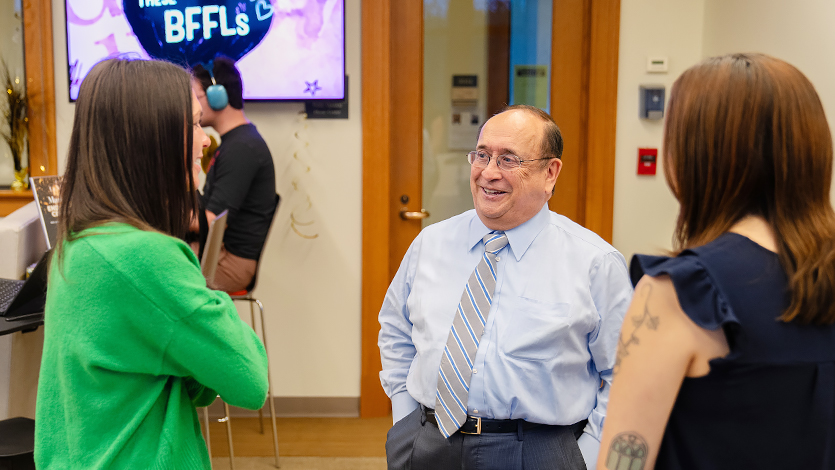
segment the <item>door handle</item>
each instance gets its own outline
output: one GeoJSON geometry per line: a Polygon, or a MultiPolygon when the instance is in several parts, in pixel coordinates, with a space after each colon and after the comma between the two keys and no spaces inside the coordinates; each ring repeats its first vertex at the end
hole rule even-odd
{"type": "Polygon", "coordinates": [[[409,211],[404,207],[399,213],[401,218],[405,220],[419,220],[424,219],[430,216],[429,212],[427,212],[424,208],[419,211],[409,211]]]}

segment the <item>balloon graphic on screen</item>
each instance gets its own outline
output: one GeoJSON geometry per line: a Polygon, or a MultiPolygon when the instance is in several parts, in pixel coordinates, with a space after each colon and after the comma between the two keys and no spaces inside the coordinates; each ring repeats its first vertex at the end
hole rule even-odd
{"type": "Polygon", "coordinates": [[[219,55],[223,55],[237,61],[257,46],[268,33],[274,12],[270,0],[123,0],[124,13],[140,44],[151,57],[189,66],[205,63],[219,55]]]}

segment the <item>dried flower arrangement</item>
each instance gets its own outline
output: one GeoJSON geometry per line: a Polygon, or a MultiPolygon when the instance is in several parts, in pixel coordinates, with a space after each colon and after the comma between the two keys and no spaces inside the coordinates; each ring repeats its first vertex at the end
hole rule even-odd
{"type": "Polygon", "coordinates": [[[0,58],[0,83],[4,92],[2,101],[3,127],[0,127],[0,136],[8,144],[13,158],[15,174],[15,181],[12,185],[12,189],[22,190],[28,188],[28,181],[27,177],[28,167],[22,167],[22,159],[26,144],[26,139],[28,131],[27,100],[25,89],[19,77],[13,78],[5,61],[0,58]]]}

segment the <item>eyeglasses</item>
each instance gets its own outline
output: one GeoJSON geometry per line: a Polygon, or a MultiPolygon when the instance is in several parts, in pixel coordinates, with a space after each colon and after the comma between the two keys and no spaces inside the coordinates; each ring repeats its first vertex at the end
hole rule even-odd
{"type": "MultiPolygon", "coordinates": [[[[507,171],[519,168],[523,162],[546,160],[552,159],[557,157],[550,157],[535,159],[528,159],[524,160],[513,154],[505,154],[496,156],[497,165],[499,169],[507,171]]],[[[492,156],[488,152],[480,150],[478,151],[472,151],[467,154],[469,163],[473,166],[480,168],[484,168],[488,166],[492,156]]]]}

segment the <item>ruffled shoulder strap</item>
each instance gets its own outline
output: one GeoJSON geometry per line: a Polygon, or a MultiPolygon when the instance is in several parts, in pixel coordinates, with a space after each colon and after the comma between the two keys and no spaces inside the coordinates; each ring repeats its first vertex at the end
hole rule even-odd
{"type": "Polygon", "coordinates": [[[729,323],[740,324],[726,298],[710,276],[709,272],[700,261],[697,252],[686,250],[676,257],[669,257],[642,255],[633,256],[630,266],[630,276],[634,286],[644,274],[653,277],[667,274],[672,280],[680,304],[686,315],[700,327],[710,330],[714,330],[729,323]]]}

